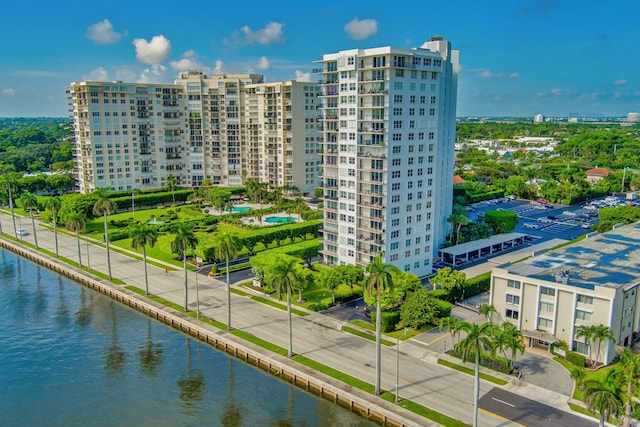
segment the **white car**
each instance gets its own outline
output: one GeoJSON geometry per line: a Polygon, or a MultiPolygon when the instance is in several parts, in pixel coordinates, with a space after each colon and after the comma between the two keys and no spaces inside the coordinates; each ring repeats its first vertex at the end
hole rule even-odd
{"type": "Polygon", "coordinates": [[[576,217],[577,215],[577,214],[571,211],[564,211],[563,214],[564,216],[571,217],[576,217]]]}
{"type": "Polygon", "coordinates": [[[540,217],[542,218],[538,218],[537,221],[543,224],[550,224],[554,221],[546,217],[540,217]]]}
{"type": "Polygon", "coordinates": [[[538,224],[532,223],[526,223],[522,226],[525,228],[530,229],[539,229],[540,226],[538,224]]]}
{"type": "Polygon", "coordinates": [[[29,234],[25,229],[20,228],[16,230],[17,234],[21,236],[25,236],[29,234]]]}

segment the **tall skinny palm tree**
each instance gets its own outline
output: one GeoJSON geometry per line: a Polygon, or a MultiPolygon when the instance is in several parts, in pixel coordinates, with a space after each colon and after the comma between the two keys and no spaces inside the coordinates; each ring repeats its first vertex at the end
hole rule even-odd
{"type": "Polygon", "coordinates": [[[237,235],[232,233],[227,228],[216,235],[213,242],[214,254],[217,260],[226,260],[226,274],[228,315],[227,324],[227,330],[231,331],[231,298],[230,285],[229,264],[230,260],[236,258],[239,250],[241,250],[244,245],[241,239],[237,235]]]}
{"type": "Polygon", "coordinates": [[[13,198],[13,193],[17,191],[16,179],[15,173],[4,175],[0,181],[0,185],[3,190],[7,192],[9,205],[13,224],[15,239],[18,240],[17,228],[16,226],[14,209],[13,198]]]}
{"type": "Polygon", "coordinates": [[[492,315],[496,313],[496,309],[495,306],[488,304],[484,304],[479,308],[478,313],[479,314],[486,317],[488,323],[492,325],[492,315]]]}
{"type": "Polygon", "coordinates": [[[491,336],[493,327],[488,322],[481,325],[474,323],[462,322],[460,326],[461,330],[467,333],[466,337],[456,345],[456,349],[462,357],[463,361],[467,362],[474,358],[475,362],[474,402],[473,427],[478,427],[478,408],[480,380],[479,373],[480,360],[482,356],[482,351],[490,351],[493,355],[496,351],[491,336]]]}
{"type": "Polygon", "coordinates": [[[375,294],[376,298],[376,367],[375,394],[380,395],[381,390],[380,386],[381,376],[381,297],[382,291],[386,289],[392,291],[394,286],[392,278],[392,272],[398,271],[397,267],[391,264],[384,263],[381,255],[378,255],[366,268],[367,277],[365,279],[365,286],[367,294],[371,296],[375,294]]]}
{"type": "Polygon", "coordinates": [[[61,206],[60,197],[54,196],[47,199],[45,204],[46,208],[50,210],[52,214],[53,229],[54,233],[55,251],[56,258],[59,256],[58,249],[57,221],[58,212],[61,206]]]}
{"type": "Polygon", "coordinates": [[[267,266],[265,271],[268,281],[278,289],[279,293],[286,292],[287,298],[288,323],[289,329],[289,336],[288,357],[292,357],[293,353],[291,299],[292,292],[306,280],[303,268],[299,263],[298,259],[289,255],[283,254],[275,254],[272,258],[267,266]]]}
{"type": "Polygon", "coordinates": [[[183,259],[184,273],[184,312],[188,311],[188,286],[187,263],[187,252],[189,249],[194,250],[198,243],[198,240],[193,231],[192,227],[183,223],[178,223],[173,231],[175,237],[171,244],[171,248],[172,252],[177,254],[183,259]]]}
{"type": "Polygon", "coordinates": [[[592,365],[596,364],[595,363],[591,355],[592,351],[592,347],[591,343],[594,337],[594,331],[595,325],[580,325],[576,330],[576,338],[584,338],[585,343],[588,347],[588,355],[592,365]]]}
{"type": "Polygon", "coordinates": [[[76,237],[77,241],[78,255],[78,259],[80,268],[82,268],[82,263],[80,242],[79,233],[80,231],[84,231],[86,222],[84,215],[79,213],[73,213],[67,216],[67,228],[71,231],[75,232],[76,237]]]}
{"type": "Polygon", "coordinates": [[[34,214],[34,210],[37,210],[38,203],[36,197],[32,194],[28,192],[24,192],[20,198],[22,205],[24,209],[29,211],[32,224],[33,234],[34,232],[34,238],[36,249],[39,249],[37,236],[37,232],[35,224],[34,214]]]}
{"type": "Polygon", "coordinates": [[[584,382],[585,392],[585,401],[588,409],[597,411],[600,415],[599,426],[604,427],[605,421],[610,419],[613,416],[622,411],[623,405],[622,391],[618,385],[618,371],[612,370],[607,373],[605,380],[590,380],[584,382]]]}
{"type": "Polygon", "coordinates": [[[104,238],[106,246],[108,273],[109,280],[112,279],[110,259],[110,253],[108,231],[107,220],[107,216],[113,212],[115,212],[117,208],[117,204],[109,199],[110,188],[98,188],[92,193],[98,198],[93,207],[93,213],[96,215],[102,215],[104,220],[104,238]]]}
{"type": "Polygon", "coordinates": [[[169,174],[166,178],[166,184],[169,188],[172,194],[172,203],[175,204],[175,193],[174,191],[177,181],[176,177],[171,174],[169,174]]]}
{"type": "Polygon", "coordinates": [[[142,249],[144,267],[145,285],[145,294],[149,295],[149,290],[147,266],[146,245],[153,247],[157,241],[158,233],[156,229],[145,224],[134,224],[129,226],[130,230],[130,237],[132,238],[131,247],[137,250],[142,249]]]}
{"type": "MultiPolygon", "coordinates": [[[[600,356],[601,348],[603,342],[610,342],[615,344],[616,340],[614,334],[610,328],[602,324],[596,325],[593,329],[593,335],[592,339],[597,343],[597,349],[595,359],[598,360],[600,356]]],[[[604,355],[601,363],[605,363],[606,358],[604,355]]]]}

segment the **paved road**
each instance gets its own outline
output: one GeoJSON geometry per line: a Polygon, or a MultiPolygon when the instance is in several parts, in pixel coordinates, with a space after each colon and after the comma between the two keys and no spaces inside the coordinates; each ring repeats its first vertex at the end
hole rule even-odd
{"type": "MultiPolygon", "coordinates": [[[[420,345],[407,342],[401,345],[399,385],[401,398],[409,399],[468,423],[472,421],[473,387],[473,377],[438,365],[436,354],[420,345]]],[[[353,335],[340,332],[342,322],[319,313],[315,313],[305,317],[293,316],[294,351],[326,365],[373,384],[375,376],[375,343],[353,335]]],[[[232,324],[234,328],[243,330],[285,348],[288,344],[288,330],[285,312],[232,293],[232,324]]],[[[227,298],[226,285],[223,281],[200,275],[198,291],[201,311],[209,317],[226,322],[227,314],[227,298]]],[[[152,293],[180,304],[184,302],[184,273],[180,270],[174,270],[165,275],[164,268],[148,265],[150,286],[152,293]]],[[[129,285],[144,289],[144,271],[141,262],[112,251],[111,258],[113,277],[123,280],[129,285]]],[[[396,382],[395,359],[396,348],[382,347],[382,387],[386,390],[394,390],[396,382]]],[[[92,269],[107,272],[105,248],[82,242],[81,246],[83,262],[86,266],[88,253],[92,269]]],[[[78,260],[77,242],[73,236],[59,235],[60,255],[73,260],[78,260]]],[[[53,251],[53,232],[38,226],[38,240],[41,247],[53,251]]],[[[480,415],[480,426],[511,426],[515,424],[485,413],[480,415]]],[[[196,310],[195,272],[188,272],[189,308],[196,310]]],[[[0,219],[5,233],[12,233],[10,216],[2,213],[0,219]]],[[[493,385],[482,381],[481,386],[481,395],[489,391],[493,385]]],[[[32,227],[22,225],[31,233],[23,238],[33,244],[32,227]]]]}
{"type": "Polygon", "coordinates": [[[480,399],[479,404],[479,410],[499,415],[520,425],[530,427],[587,427],[596,426],[597,424],[589,419],[562,411],[555,408],[501,389],[496,387],[491,390],[480,399]]]}

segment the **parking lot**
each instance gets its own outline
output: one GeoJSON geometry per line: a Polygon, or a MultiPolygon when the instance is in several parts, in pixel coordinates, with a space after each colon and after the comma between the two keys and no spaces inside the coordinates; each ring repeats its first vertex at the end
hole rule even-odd
{"type": "Polygon", "coordinates": [[[555,238],[570,240],[589,232],[591,227],[597,220],[597,210],[583,208],[584,203],[569,206],[545,203],[535,204],[528,200],[510,200],[508,201],[487,201],[474,204],[468,214],[469,219],[473,221],[482,221],[485,212],[491,210],[504,210],[516,212],[519,218],[518,224],[514,231],[530,235],[535,242],[549,240],[555,238]],[[592,215],[587,220],[586,215],[592,215]]]}

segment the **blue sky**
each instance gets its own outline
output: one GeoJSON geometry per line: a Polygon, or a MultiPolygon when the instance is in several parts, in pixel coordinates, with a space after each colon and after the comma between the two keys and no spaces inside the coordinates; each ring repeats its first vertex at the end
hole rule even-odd
{"type": "Polygon", "coordinates": [[[184,69],[202,69],[207,72],[254,72],[264,74],[267,81],[298,78],[316,80],[318,76],[309,74],[323,54],[346,49],[382,46],[417,47],[433,35],[441,35],[459,49],[461,66],[458,95],[458,116],[534,115],[567,116],[572,113],[624,116],[631,111],[640,111],[640,2],[627,0],[597,1],[592,0],[392,1],[299,2],[290,0],[179,2],[165,0],[109,1],[15,1],[3,2],[0,25],[0,116],[67,116],[66,86],[74,80],[107,80],[170,82],[184,69]]]}

